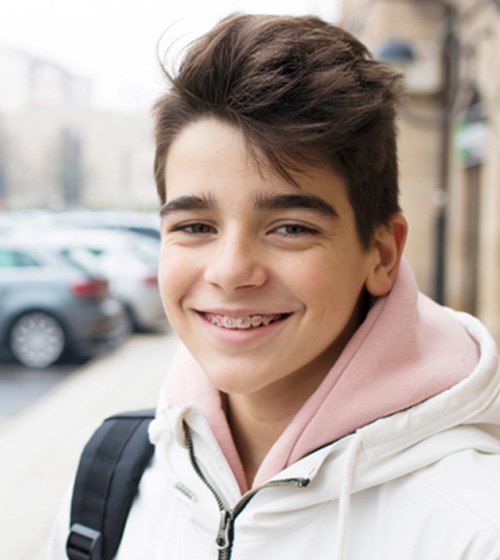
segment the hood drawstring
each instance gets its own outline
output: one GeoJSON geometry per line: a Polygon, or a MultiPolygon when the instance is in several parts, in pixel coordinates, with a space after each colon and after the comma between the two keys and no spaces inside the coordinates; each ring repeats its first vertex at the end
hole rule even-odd
{"type": "Polygon", "coordinates": [[[346,452],[345,464],[342,475],[340,492],[339,497],[339,507],[337,529],[336,533],[337,539],[333,560],[343,560],[349,534],[348,520],[350,507],[352,482],[356,461],[356,457],[362,441],[361,436],[356,432],[351,441],[346,452]]]}

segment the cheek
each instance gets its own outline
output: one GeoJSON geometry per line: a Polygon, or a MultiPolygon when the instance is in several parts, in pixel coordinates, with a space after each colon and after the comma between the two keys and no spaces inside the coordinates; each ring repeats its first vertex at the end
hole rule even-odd
{"type": "Polygon", "coordinates": [[[194,293],[195,289],[199,290],[200,286],[200,281],[203,277],[203,261],[191,251],[184,248],[165,244],[160,251],[158,272],[159,284],[159,288],[164,308],[171,321],[171,317],[180,311],[184,299],[194,293]]]}
{"type": "Polygon", "coordinates": [[[164,307],[168,315],[173,311],[175,303],[181,298],[189,278],[189,267],[172,248],[167,247],[161,249],[159,260],[159,266],[158,273],[160,294],[162,299],[164,307]]]}
{"type": "Polygon", "coordinates": [[[170,297],[172,295],[171,280],[171,275],[168,273],[169,267],[167,266],[161,257],[159,263],[158,275],[158,279],[160,295],[162,302],[164,310],[170,322],[172,321],[170,311],[169,313],[170,301],[169,295],[170,297]]]}
{"type": "Polygon", "coordinates": [[[328,255],[322,254],[317,255],[310,255],[306,258],[299,259],[294,268],[289,273],[290,282],[296,286],[296,290],[302,292],[307,299],[318,300],[334,297],[340,286],[342,284],[341,277],[342,272],[337,265],[335,260],[328,255]]]}
{"type": "Polygon", "coordinates": [[[351,267],[345,262],[340,265],[333,261],[324,258],[314,263],[302,263],[302,270],[296,274],[294,281],[296,288],[296,292],[301,292],[303,300],[309,308],[313,310],[318,320],[337,321],[343,322],[348,321],[355,308],[364,285],[364,276],[361,269],[357,267],[351,267]]]}

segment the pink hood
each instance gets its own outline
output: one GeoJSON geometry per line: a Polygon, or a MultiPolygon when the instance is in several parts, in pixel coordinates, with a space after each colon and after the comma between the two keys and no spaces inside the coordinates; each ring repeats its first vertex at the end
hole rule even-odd
{"type": "MultiPolygon", "coordinates": [[[[314,394],[309,398],[267,454],[254,480],[254,486],[259,485],[311,451],[340,438],[375,420],[412,406],[452,386],[472,372],[479,358],[478,347],[462,327],[447,311],[419,292],[408,264],[402,262],[397,280],[390,294],[376,301],[363,322],[314,394]]],[[[233,471],[242,491],[247,489],[244,473],[223,409],[221,395],[211,384],[193,357],[183,346],[175,358],[168,376],[166,396],[169,404],[174,406],[193,405],[201,409],[208,421],[233,471]]]]}

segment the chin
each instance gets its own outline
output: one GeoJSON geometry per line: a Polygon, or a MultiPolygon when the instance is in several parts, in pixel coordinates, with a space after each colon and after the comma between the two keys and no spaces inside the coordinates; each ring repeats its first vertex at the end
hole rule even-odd
{"type": "Polygon", "coordinates": [[[261,389],[265,386],[269,376],[264,374],[264,372],[258,372],[255,367],[246,367],[241,365],[225,366],[215,367],[212,361],[209,367],[205,367],[202,363],[202,367],[213,386],[218,390],[224,393],[231,394],[251,394],[261,389]]]}

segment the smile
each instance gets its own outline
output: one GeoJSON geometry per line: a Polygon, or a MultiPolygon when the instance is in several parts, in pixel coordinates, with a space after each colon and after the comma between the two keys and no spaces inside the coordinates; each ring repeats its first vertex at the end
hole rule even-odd
{"type": "Polygon", "coordinates": [[[251,315],[240,317],[235,317],[206,313],[205,316],[211,324],[228,329],[238,330],[241,329],[245,330],[269,325],[269,324],[280,320],[288,316],[288,314],[251,315]]]}

